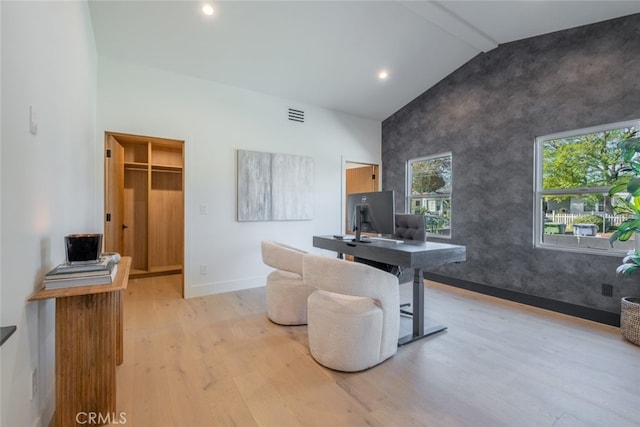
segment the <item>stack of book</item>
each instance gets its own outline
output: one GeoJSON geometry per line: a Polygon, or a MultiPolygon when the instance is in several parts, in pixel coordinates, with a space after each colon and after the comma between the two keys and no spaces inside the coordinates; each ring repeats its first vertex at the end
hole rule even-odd
{"type": "Polygon", "coordinates": [[[60,264],[45,275],[44,283],[45,289],[52,289],[78,286],[108,284],[112,283],[117,272],[117,264],[115,259],[111,257],[102,257],[100,261],[91,263],[67,264],[60,264]]]}

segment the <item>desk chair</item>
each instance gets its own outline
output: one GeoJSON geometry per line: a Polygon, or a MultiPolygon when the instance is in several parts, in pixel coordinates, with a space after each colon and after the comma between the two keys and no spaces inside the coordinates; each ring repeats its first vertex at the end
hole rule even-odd
{"type": "MultiPolygon", "coordinates": [[[[409,240],[422,241],[426,241],[426,237],[425,216],[417,214],[395,214],[395,232],[393,237],[406,241],[409,240]]],[[[413,270],[406,271],[397,266],[387,264],[374,261],[367,260],[360,258],[354,258],[356,262],[364,263],[391,273],[397,276],[400,284],[405,284],[413,281],[413,270]]],[[[412,316],[412,312],[401,309],[403,308],[410,307],[411,303],[403,303],[401,306],[400,314],[407,316],[412,316]]]]}
{"type": "Polygon", "coordinates": [[[275,323],[282,325],[303,325],[307,323],[307,299],[314,289],[310,289],[303,281],[302,277],[303,269],[302,259],[306,252],[280,243],[268,241],[261,241],[262,258],[264,263],[276,269],[268,275],[266,286],[266,299],[267,317],[275,323]]]}
{"type": "Polygon", "coordinates": [[[416,214],[395,214],[395,232],[394,236],[402,240],[407,240],[426,241],[426,237],[425,216],[416,214]]]}
{"type": "MultiPolygon", "coordinates": [[[[404,240],[426,241],[426,237],[425,216],[417,214],[395,214],[396,230],[395,236],[404,240]]],[[[405,284],[413,281],[413,271],[404,271],[399,268],[398,271],[399,284],[405,284]]],[[[412,316],[413,312],[401,309],[406,307],[410,307],[411,303],[402,303],[400,311],[402,315],[408,316],[412,316]]]]}
{"type": "Polygon", "coordinates": [[[308,254],[303,257],[303,275],[305,283],[310,287],[317,289],[308,297],[308,337],[310,353],[317,362],[331,369],[348,372],[360,371],[376,365],[394,355],[397,351],[400,321],[399,310],[399,291],[397,278],[393,275],[370,266],[339,259],[308,254]]]}

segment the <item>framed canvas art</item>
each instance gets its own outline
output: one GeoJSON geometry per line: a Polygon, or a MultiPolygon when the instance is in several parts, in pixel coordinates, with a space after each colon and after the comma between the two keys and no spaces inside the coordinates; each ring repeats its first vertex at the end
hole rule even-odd
{"type": "Polygon", "coordinates": [[[313,188],[314,166],[313,159],[309,157],[285,154],[263,152],[243,150],[237,150],[237,218],[239,222],[252,221],[309,220],[313,218],[313,188]]]}

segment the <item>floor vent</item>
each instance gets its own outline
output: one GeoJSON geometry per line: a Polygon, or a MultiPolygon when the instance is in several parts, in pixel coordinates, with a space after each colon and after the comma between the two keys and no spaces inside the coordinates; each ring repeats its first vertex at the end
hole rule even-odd
{"type": "Polygon", "coordinates": [[[290,108],[288,110],[288,118],[290,121],[301,122],[299,123],[304,123],[304,111],[303,111],[290,108]]]}

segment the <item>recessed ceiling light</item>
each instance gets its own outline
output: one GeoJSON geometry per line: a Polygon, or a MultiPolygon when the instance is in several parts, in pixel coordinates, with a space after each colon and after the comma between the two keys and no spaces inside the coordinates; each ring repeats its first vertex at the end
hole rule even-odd
{"type": "Polygon", "coordinates": [[[214,11],[213,7],[211,5],[207,4],[204,4],[201,9],[204,14],[208,16],[209,16],[213,15],[214,11]]]}
{"type": "Polygon", "coordinates": [[[385,70],[383,70],[378,73],[378,77],[380,80],[384,80],[388,78],[388,72],[385,70]]]}

